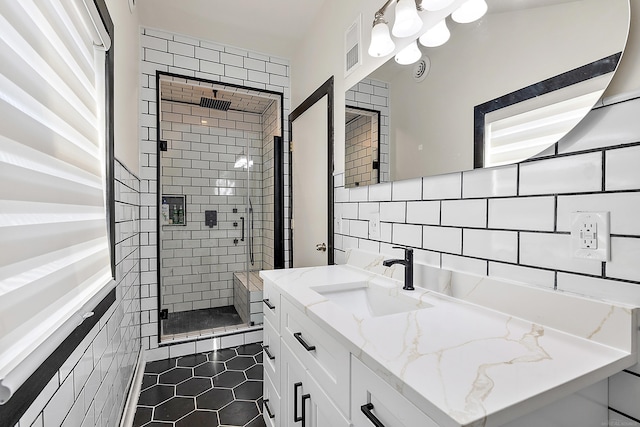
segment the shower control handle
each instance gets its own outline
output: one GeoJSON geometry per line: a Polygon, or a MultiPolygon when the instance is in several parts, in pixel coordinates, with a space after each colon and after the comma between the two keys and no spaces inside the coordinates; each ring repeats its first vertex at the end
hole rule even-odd
{"type": "Polygon", "coordinates": [[[241,224],[242,232],[241,237],[241,241],[244,241],[245,239],[245,219],[244,217],[240,217],[242,225],[241,224]]]}
{"type": "Polygon", "coordinates": [[[325,243],[321,243],[316,245],[316,249],[317,251],[326,252],[327,248],[325,243]]]}

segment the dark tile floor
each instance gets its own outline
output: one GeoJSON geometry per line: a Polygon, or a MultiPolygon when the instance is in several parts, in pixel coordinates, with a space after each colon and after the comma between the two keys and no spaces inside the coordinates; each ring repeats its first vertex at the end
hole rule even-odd
{"type": "Polygon", "coordinates": [[[145,426],[154,427],[260,427],[265,426],[262,416],[262,382],[263,378],[261,345],[257,343],[234,348],[146,363],[143,382],[133,425],[137,427],[145,426]]]}
{"type": "Polygon", "coordinates": [[[168,315],[168,319],[162,321],[162,328],[163,335],[175,334],[216,328],[226,326],[237,325],[243,323],[241,318],[233,306],[226,306],[213,308],[171,313],[168,315]]]}

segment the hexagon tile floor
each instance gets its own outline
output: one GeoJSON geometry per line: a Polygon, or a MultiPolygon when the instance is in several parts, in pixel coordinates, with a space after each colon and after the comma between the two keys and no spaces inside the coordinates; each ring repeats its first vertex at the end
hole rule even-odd
{"type": "Polygon", "coordinates": [[[146,363],[143,381],[134,421],[134,427],[254,427],[265,426],[262,416],[262,384],[263,374],[261,345],[257,343],[233,348],[146,363]]]}

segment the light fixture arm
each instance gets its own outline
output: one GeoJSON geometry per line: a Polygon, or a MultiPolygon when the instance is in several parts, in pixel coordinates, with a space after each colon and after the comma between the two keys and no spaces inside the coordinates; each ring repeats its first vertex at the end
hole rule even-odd
{"type": "MultiPolygon", "coordinates": [[[[390,4],[398,0],[387,0],[381,8],[375,13],[374,17],[373,26],[379,23],[383,22],[387,23],[384,19],[384,15],[390,4]]],[[[416,9],[420,12],[424,10],[422,6],[422,0],[415,0],[416,5],[416,9]]]]}

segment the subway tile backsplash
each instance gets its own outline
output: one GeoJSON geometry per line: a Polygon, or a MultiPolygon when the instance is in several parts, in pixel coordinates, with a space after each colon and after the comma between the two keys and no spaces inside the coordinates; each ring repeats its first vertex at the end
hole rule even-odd
{"type": "Polygon", "coordinates": [[[580,155],[561,157],[520,164],[519,189],[519,195],[531,195],[557,193],[597,192],[602,190],[602,152],[595,152],[580,155]]]}

